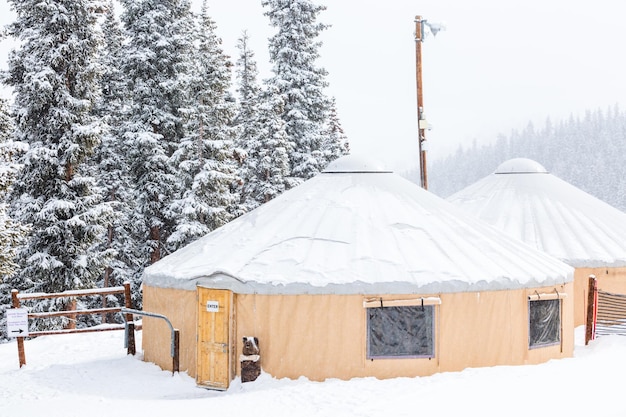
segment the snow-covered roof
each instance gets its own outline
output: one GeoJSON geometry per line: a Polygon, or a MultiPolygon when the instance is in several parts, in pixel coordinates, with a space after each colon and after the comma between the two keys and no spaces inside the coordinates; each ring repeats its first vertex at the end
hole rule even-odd
{"type": "Polygon", "coordinates": [[[391,171],[386,169],[382,162],[373,159],[360,157],[351,156],[346,158],[339,158],[329,164],[324,171],[324,173],[390,173],[391,171]]]}
{"type": "Polygon", "coordinates": [[[524,158],[515,158],[504,162],[496,169],[495,174],[508,174],[531,173],[549,173],[542,165],[537,162],[530,159],[524,158]]]}
{"type": "Polygon", "coordinates": [[[376,164],[347,155],[331,164],[324,172],[164,258],[144,271],[144,283],[154,286],[192,289],[197,285],[225,288],[241,293],[388,293],[431,293],[492,290],[541,286],[572,281],[573,269],[554,258],[505,235],[494,228],[465,214],[444,200],[376,164]]]}
{"type": "Polygon", "coordinates": [[[591,267],[626,266],[626,214],[551,174],[540,163],[524,158],[517,158],[502,163],[495,172],[449,197],[448,200],[467,212],[495,226],[508,234],[552,255],[575,267],[591,267]]]}

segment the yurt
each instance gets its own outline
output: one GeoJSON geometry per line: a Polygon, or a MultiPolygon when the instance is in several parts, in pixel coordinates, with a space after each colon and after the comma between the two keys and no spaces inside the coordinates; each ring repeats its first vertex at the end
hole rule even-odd
{"type": "MultiPolygon", "coordinates": [[[[457,371],[469,367],[533,364],[573,355],[574,336],[572,292],[573,268],[463,213],[449,203],[371,161],[347,155],[330,164],[324,172],[155,263],[145,271],[143,285],[143,311],[167,317],[180,332],[180,370],[189,372],[203,388],[226,389],[234,378],[241,376],[243,362],[254,357],[264,372],[278,378],[307,378],[318,381],[328,378],[423,376],[444,371],[457,371]],[[253,339],[258,350],[251,356],[246,344],[253,339]]],[[[144,359],[171,370],[170,331],[165,321],[145,316],[142,336],[144,359]]]]}
{"type": "Polygon", "coordinates": [[[585,323],[589,275],[596,275],[598,288],[608,292],[626,293],[626,213],[619,210],[549,173],[541,164],[527,158],[516,158],[504,162],[491,174],[446,199],[468,213],[494,226],[507,234],[559,259],[575,268],[575,325],[579,326],[585,323]]]}

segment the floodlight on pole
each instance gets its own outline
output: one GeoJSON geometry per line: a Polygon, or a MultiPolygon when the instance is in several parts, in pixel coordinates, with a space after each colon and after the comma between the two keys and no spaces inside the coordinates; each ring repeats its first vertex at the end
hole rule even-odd
{"type": "Polygon", "coordinates": [[[418,15],[414,18],[416,26],[415,31],[416,57],[416,78],[417,100],[418,132],[418,140],[420,164],[420,184],[422,188],[427,189],[428,185],[426,165],[426,154],[425,143],[426,137],[425,133],[428,128],[424,115],[423,106],[422,68],[422,56],[421,45],[427,35],[426,27],[435,37],[437,33],[446,28],[441,24],[429,22],[418,15]]]}

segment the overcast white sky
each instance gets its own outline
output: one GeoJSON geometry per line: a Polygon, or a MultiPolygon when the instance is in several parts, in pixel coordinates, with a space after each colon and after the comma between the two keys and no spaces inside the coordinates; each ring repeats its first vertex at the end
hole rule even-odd
{"type": "MultiPolygon", "coordinates": [[[[414,19],[417,14],[430,21],[444,23],[447,29],[423,43],[424,112],[433,129],[427,133],[429,161],[445,156],[460,144],[470,145],[475,138],[480,143],[494,140],[499,132],[508,135],[513,128],[522,128],[531,120],[540,127],[549,116],[554,122],[573,115],[582,115],[584,110],[624,103],[626,99],[626,55],[624,51],[626,3],[622,0],[430,0],[358,0],[318,0],[327,7],[318,20],[332,25],[320,38],[324,43],[319,64],[329,71],[329,95],[336,97],[340,117],[355,153],[370,154],[386,162],[397,172],[417,162],[414,19]]],[[[244,29],[248,30],[263,79],[270,75],[266,39],[274,33],[263,13],[262,0],[209,0],[209,12],[216,22],[227,53],[236,58],[236,40],[244,29]]],[[[7,24],[13,17],[5,0],[0,0],[0,24],[7,24]]],[[[7,42],[0,44],[0,65],[5,68],[7,42]]],[[[197,11],[202,0],[192,0],[197,11]]]]}

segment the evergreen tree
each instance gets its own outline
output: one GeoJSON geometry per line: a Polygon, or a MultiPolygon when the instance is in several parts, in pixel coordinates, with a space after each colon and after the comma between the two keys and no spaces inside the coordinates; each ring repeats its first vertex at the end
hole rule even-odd
{"type": "MultiPolygon", "coordinates": [[[[8,214],[6,208],[7,194],[19,168],[14,162],[15,156],[19,154],[20,148],[17,144],[13,143],[12,138],[14,127],[13,121],[9,113],[7,100],[0,98],[0,293],[5,293],[4,289],[2,285],[6,278],[14,273],[18,266],[15,262],[16,251],[19,244],[26,232],[26,228],[13,220],[8,214]]],[[[10,288],[5,289],[10,291],[10,288]]]]}
{"type": "MultiPolygon", "coordinates": [[[[96,26],[98,3],[90,0],[61,0],[43,3],[38,0],[9,0],[18,17],[8,31],[21,42],[19,48],[10,54],[7,83],[14,88],[16,113],[16,138],[29,145],[12,192],[12,205],[15,218],[31,228],[24,245],[19,249],[17,260],[21,268],[16,279],[17,289],[38,292],[53,292],[92,287],[104,268],[108,256],[106,251],[96,250],[97,241],[104,233],[111,211],[107,204],[103,204],[95,186],[94,179],[88,175],[84,163],[92,154],[100,139],[99,125],[93,114],[93,106],[98,98],[100,69],[96,62],[98,47],[102,40],[96,26]]],[[[57,310],[65,307],[65,299],[37,302],[35,310],[57,310]]]]}
{"type": "Polygon", "coordinates": [[[290,171],[286,125],[280,116],[284,107],[282,96],[270,90],[263,95],[258,111],[257,122],[260,128],[258,139],[253,142],[249,153],[254,164],[249,164],[249,180],[245,185],[245,191],[251,198],[255,206],[265,203],[279,195],[289,186],[288,180],[290,171]]]}
{"type": "Polygon", "coordinates": [[[605,111],[599,110],[585,112],[584,118],[572,117],[555,124],[548,118],[543,128],[537,130],[531,122],[521,131],[513,130],[508,137],[500,136],[495,143],[482,146],[475,145],[467,149],[460,147],[456,153],[433,163],[430,170],[430,190],[443,197],[447,197],[491,173],[503,162],[512,158],[522,157],[532,159],[543,165],[549,172],[621,210],[626,210],[625,187],[626,169],[623,163],[623,156],[626,152],[626,115],[615,106],[605,111]]]}
{"type": "Polygon", "coordinates": [[[193,53],[193,23],[188,0],[120,0],[125,9],[121,17],[129,39],[124,51],[122,70],[128,81],[126,88],[129,93],[129,110],[123,130],[129,166],[135,188],[134,200],[136,204],[132,221],[134,235],[145,243],[144,253],[149,254],[149,261],[144,264],[153,263],[161,259],[165,242],[174,229],[174,220],[170,211],[172,203],[180,192],[180,185],[170,160],[185,135],[183,111],[188,105],[187,85],[191,69],[190,58],[193,53]]]}
{"type": "MultiPolygon", "coordinates": [[[[96,150],[94,161],[94,173],[107,201],[112,205],[115,215],[103,239],[103,247],[113,250],[114,256],[104,273],[99,286],[104,287],[122,285],[126,280],[132,283],[132,295],[136,306],[140,305],[140,270],[138,266],[143,264],[139,244],[133,238],[130,227],[134,205],[133,196],[133,189],[127,156],[129,152],[125,145],[123,136],[124,108],[128,101],[125,78],[121,66],[124,60],[123,49],[124,36],[115,13],[113,2],[109,0],[106,6],[102,27],[103,32],[107,34],[101,53],[103,72],[101,83],[102,96],[96,108],[96,114],[104,124],[101,144],[96,150]]],[[[119,300],[114,295],[104,298],[103,308],[117,304],[119,300]]]]}
{"type": "Polygon", "coordinates": [[[267,81],[269,86],[277,90],[284,103],[282,118],[286,124],[286,130],[289,142],[289,156],[292,176],[297,178],[295,183],[310,178],[325,168],[323,152],[323,134],[330,107],[330,100],[324,95],[324,89],[327,85],[325,79],[327,71],[315,65],[315,61],[319,58],[319,50],[321,43],[315,39],[328,26],[316,22],[319,12],[326,10],[324,6],[314,4],[311,0],[263,0],[261,4],[269,9],[264,14],[269,17],[271,25],[277,28],[277,33],[270,38],[269,50],[274,76],[267,81]]]}
{"type": "Polygon", "coordinates": [[[253,52],[248,48],[248,37],[245,33],[238,41],[240,56],[236,63],[240,109],[236,120],[240,128],[240,135],[237,142],[243,156],[239,170],[243,183],[241,190],[241,201],[247,211],[251,210],[275,197],[285,190],[285,179],[289,174],[289,164],[287,150],[288,146],[285,125],[281,118],[283,107],[282,97],[278,94],[262,93],[257,81],[258,72],[253,52]]]}
{"type": "Polygon", "coordinates": [[[20,152],[20,146],[12,141],[14,126],[13,121],[9,113],[7,101],[0,98],[0,341],[9,338],[6,334],[6,323],[4,311],[11,306],[11,292],[13,285],[11,278],[19,266],[15,262],[16,251],[27,231],[25,227],[13,220],[8,214],[6,208],[7,195],[19,167],[14,161],[20,152]]]}
{"type": "Polygon", "coordinates": [[[349,154],[349,143],[342,127],[337,113],[336,104],[336,100],[332,97],[329,115],[326,126],[323,133],[322,154],[326,165],[338,158],[345,155],[349,154]]]}
{"type": "Polygon", "coordinates": [[[237,131],[232,125],[235,114],[235,103],[229,91],[231,84],[231,64],[221,48],[221,40],[216,34],[216,25],[207,12],[206,2],[204,2],[199,22],[198,32],[198,47],[194,53],[194,74],[189,80],[189,90],[192,100],[187,112],[186,135],[172,158],[172,163],[183,179],[184,189],[182,196],[173,202],[172,211],[176,218],[175,232],[169,237],[168,242],[175,250],[228,222],[240,213],[238,204],[236,166],[234,155],[234,141],[237,131]]]}
{"type": "Polygon", "coordinates": [[[235,64],[235,68],[239,108],[233,123],[238,127],[238,136],[235,142],[235,153],[238,164],[238,175],[243,185],[239,188],[240,202],[245,211],[250,211],[259,205],[250,197],[247,186],[251,180],[250,168],[256,164],[251,152],[253,142],[259,134],[259,127],[256,119],[258,114],[261,89],[257,81],[258,71],[254,53],[249,47],[249,37],[245,31],[236,43],[239,51],[239,56],[235,64]]]}
{"type": "MultiPolygon", "coordinates": [[[[258,135],[258,127],[255,122],[258,111],[261,93],[261,89],[258,83],[258,71],[254,52],[250,49],[248,44],[249,38],[245,30],[242,35],[238,40],[237,45],[239,52],[239,56],[235,64],[237,84],[236,92],[238,93],[238,100],[239,104],[234,122],[238,129],[238,135],[235,142],[237,159],[240,165],[239,174],[244,183],[247,179],[247,164],[243,164],[246,160],[250,163],[255,163],[248,158],[249,145],[258,135]]],[[[245,196],[241,195],[242,202],[246,200],[245,196]]]]}
{"type": "Polygon", "coordinates": [[[239,107],[236,119],[236,123],[242,125],[242,132],[240,132],[240,138],[245,138],[247,134],[246,130],[248,122],[254,119],[257,111],[261,90],[258,81],[258,70],[254,52],[250,48],[248,44],[249,40],[248,34],[244,31],[242,35],[238,40],[237,45],[239,52],[239,56],[236,62],[237,91],[239,95],[239,107]]]}

